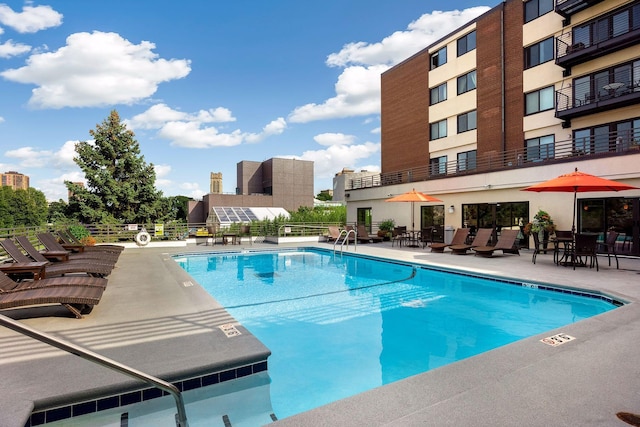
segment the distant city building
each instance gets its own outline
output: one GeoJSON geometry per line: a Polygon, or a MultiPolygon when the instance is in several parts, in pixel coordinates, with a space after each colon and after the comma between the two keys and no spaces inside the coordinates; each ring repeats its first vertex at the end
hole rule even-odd
{"type": "Polygon", "coordinates": [[[210,175],[210,193],[215,194],[222,194],[223,192],[223,186],[222,173],[219,172],[217,173],[212,172],[210,175]]]}
{"type": "Polygon", "coordinates": [[[362,169],[360,172],[356,172],[352,169],[344,168],[341,172],[336,173],[333,179],[333,195],[332,200],[337,202],[338,201],[343,202],[346,200],[345,191],[346,188],[352,189],[359,188],[364,188],[379,185],[380,177],[380,172],[370,172],[362,169]]]}
{"type": "Polygon", "coordinates": [[[188,222],[193,223],[205,223],[212,213],[214,207],[281,207],[290,212],[297,211],[301,206],[314,207],[314,181],[313,162],[295,159],[273,158],[263,162],[243,161],[237,163],[237,179],[236,194],[210,193],[204,196],[202,201],[189,201],[189,207],[188,222]]]}
{"type": "Polygon", "coordinates": [[[0,174],[2,186],[8,186],[15,190],[21,189],[26,191],[29,187],[29,176],[19,173],[15,171],[9,171],[2,174],[0,174]]]}
{"type": "MultiPolygon", "coordinates": [[[[71,182],[74,184],[82,188],[84,188],[85,185],[84,182],[71,182]]],[[[74,193],[72,191],[68,191],[68,200],[70,200],[74,195],[74,193]]]]}

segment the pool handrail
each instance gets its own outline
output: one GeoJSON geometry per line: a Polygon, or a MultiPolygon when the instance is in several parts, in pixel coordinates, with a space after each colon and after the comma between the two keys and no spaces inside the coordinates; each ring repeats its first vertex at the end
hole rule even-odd
{"type": "Polygon", "coordinates": [[[156,387],[172,395],[176,403],[177,411],[175,415],[176,427],[188,427],[185,407],[182,395],[177,387],[170,383],[130,367],[111,359],[72,343],[68,342],[32,328],[6,316],[0,314],[0,325],[4,326],[14,331],[75,355],[83,359],[114,370],[126,375],[139,379],[156,387]]]}
{"type": "Polygon", "coordinates": [[[345,243],[348,249],[349,241],[349,236],[352,235],[354,236],[354,251],[357,251],[357,234],[356,230],[352,229],[348,230],[344,229],[340,231],[338,238],[334,242],[333,248],[334,254],[336,250],[336,245],[344,234],[344,239],[340,243],[340,251],[342,254],[345,243]]]}

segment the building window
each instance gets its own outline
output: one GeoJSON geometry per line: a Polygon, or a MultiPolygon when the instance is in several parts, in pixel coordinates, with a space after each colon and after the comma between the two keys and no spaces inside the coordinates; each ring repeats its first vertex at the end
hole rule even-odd
{"type": "Polygon", "coordinates": [[[445,118],[444,120],[430,124],[430,140],[434,140],[446,137],[447,135],[447,121],[445,118]]]}
{"type": "Polygon", "coordinates": [[[476,169],[476,162],[477,150],[472,150],[466,152],[458,153],[457,158],[457,167],[458,171],[463,171],[476,169]]]}
{"type": "Polygon", "coordinates": [[[447,51],[446,46],[445,46],[436,52],[431,55],[431,69],[434,69],[446,64],[447,60],[447,51]]]}
{"type": "Polygon", "coordinates": [[[457,55],[458,57],[476,48],[476,32],[474,31],[457,40],[457,55]]]}
{"type": "Polygon", "coordinates": [[[531,92],[525,95],[525,115],[528,115],[544,111],[554,109],[554,96],[555,94],[553,85],[548,87],[541,89],[537,91],[531,92]]]}
{"type": "Polygon", "coordinates": [[[475,70],[457,78],[457,94],[459,95],[466,92],[476,89],[476,72],[475,70]]]}
{"type": "Polygon", "coordinates": [[[439,175],[446,175],[447,169],[447,156],[443,156],[439,157],[430,159],[430,176],[439,175]]]}
{"type": "Polygon", "coordinates": [[[554,8],[554,0],[530,0],[525,3],[525,23],[529,22],[547,13],[552,11],[554,8]]]}
{"type": "Polygon", "coordinates": [[[436,87],[430,89],[430,105],[433,105],[446,100],[447,98],[447,85],[448,84],[444,83],[436,87]]]}
{"type": "Polygon", "coordinates": [[[525,140],[526,154],[526,160],[529,162],[535,162],[547,159],[553,159],[555,155],[555,139],[554,135],[539,137],[525,140]]]}
{"type": "Polygon", "coordinates": [[[525,69],[531,68],[554,59],[554,37],[549,38],[544,40],[529,47],[525,48],[525,69]]]}
{"type": "Polygon", "coordinates": [[[459,115],[457,118],[458,133],[461,133],[472,130],[477,128],[476,115],[476,110],[475,110],[459,115]]]}

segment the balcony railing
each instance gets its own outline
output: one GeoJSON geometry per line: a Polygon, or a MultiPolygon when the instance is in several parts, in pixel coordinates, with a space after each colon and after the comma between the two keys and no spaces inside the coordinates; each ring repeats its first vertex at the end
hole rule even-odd
{"type": "Polygon", "coordinates": [[[562,34],[556,38],[556,64],[566,69],[570,69],[574,65],[582,63],[638,44],[640,36],[640,20],[638,7],[631,6],[617,10],[611,14],[603,16],[575,27],[570,31],[562,34]]]}
{"type": "Polygon", "coordinates": [[[427,165],[420,167],[389,172],[345,181],[345,190],[353,190],[416,182],[438,179],[536,166],[547,164],[574,161],[579,157],[580,159],[640,153],[640,128],[635,128],[624,134],[618,133],[613,133],[603,137],[571,139],[548,144],[544,144],[498,153],[478,154],[474,165],[467,162],[450,161],[433,166],[427,165]]]}
{"type": "Polygon", "coordinates": [[[640,65],[636,65],[632,68],[630,64],[626,66],[616,66],[617,72],[602,70],[593,74],[574,79],[573,84],[556,91],[556,117],[565,120],[615,108],[619,108],[640,103],[640,65]]]}

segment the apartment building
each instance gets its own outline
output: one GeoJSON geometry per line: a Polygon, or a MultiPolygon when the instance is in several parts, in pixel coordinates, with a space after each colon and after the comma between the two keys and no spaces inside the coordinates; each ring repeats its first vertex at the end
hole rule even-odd
{"type": "MultiPolygon", "coordinates": [[[[420,227],[435,226],[435,240],[443,240],[445,227],[478,227],[517,228],[530,221],[538,210],[546,210],[561,229],[569,229],[573,221],[572,193],[526,193],[523,188],[577,169],[581,171],[640,187],[640,9],[640,1],[606,0],[507,0],[382,74],[381,78],[381,173],[368,182],[346,183],[349,223],[370,217],[374,223],[393,217],[399,225],[410,223],[410,209],[383,200],[414,188],[445,201],[441,204],[414,204],[420,227]]],[[[602,233],[613,228],[624,235],[626,252],[640,255],[640,189],[616,193],[579,193],[576,217],[577,231],[602,233]]],[[[529,245],[527,237],[519,243],[529,245]]]]}
{"type": "Polygon", "coordinates": [[[29,176],[19,173],[15,171],[8,171],[0,174],[0,181],[2,186],[8,186],[15,190],[21,189],[26,191],[29,187],[29,176]]]}

